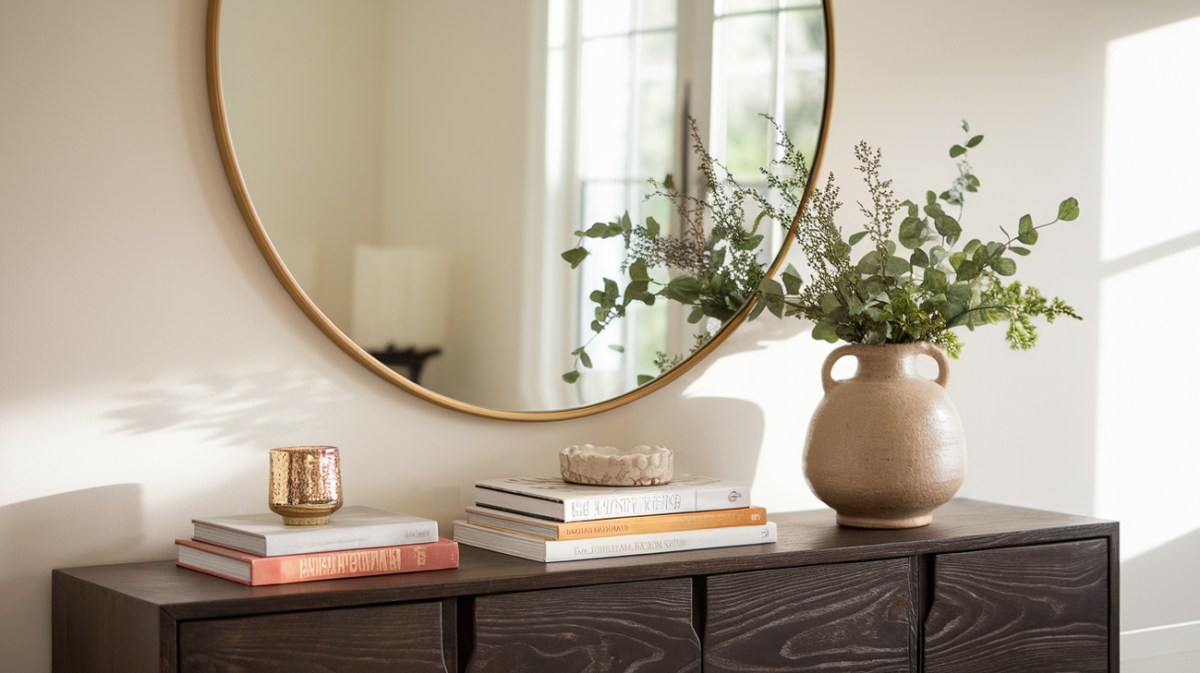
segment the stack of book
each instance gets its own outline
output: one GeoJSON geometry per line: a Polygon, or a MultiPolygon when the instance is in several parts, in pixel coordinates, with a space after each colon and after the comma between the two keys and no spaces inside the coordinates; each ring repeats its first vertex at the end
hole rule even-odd
{"type": "Polygon", "coordinates": [[[438,537],[436,521],[360,506],[349,506],[334,512],[327,525],[310,527],[285,527],[280,516],[273,513],[194,519],[192,540],[176,540],[178,555],[176,565],[253,586],[455,568],[459,567],[457,542],[438,537]]]}
{"type": "Polygon", "coordinates": [[[574,484],[555,477],[539,477],[486,480],[475,483],[476,506],[466,508],[467,520],[454,522],[454,539],[459,543],[543,562],[613,557],[686,550],[771,543],[776,541],[775,524],[767,521],[764,508],[750,507],[750,490],[745,484],[704,477],[678,475],[667,485],[640,487],[611,487],[574,484]]]}

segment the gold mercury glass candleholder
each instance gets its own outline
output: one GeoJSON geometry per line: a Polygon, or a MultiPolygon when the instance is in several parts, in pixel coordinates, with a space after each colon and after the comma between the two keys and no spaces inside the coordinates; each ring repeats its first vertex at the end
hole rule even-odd
{"type": "Polygon", "coordinates": [[[270,462],[269,506],[272,511],[281,515],[286,526],[315,526],[327,524],[331,514],[342,506],[339,454],[337,447],[325,446],[299,446],[270,449],[270,462]]]}

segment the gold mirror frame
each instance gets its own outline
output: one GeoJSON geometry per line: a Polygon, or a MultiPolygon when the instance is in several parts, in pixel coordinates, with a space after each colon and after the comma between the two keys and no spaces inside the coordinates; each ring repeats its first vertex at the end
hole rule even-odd
{"type": "MultiPolygon", "coordinates": [[[[373,373],[415,396],[446,408],[481,417],[512,421],[537,422],[567,420],[600,413],[622,406],[658,390],[677,379],[714,351],[745,321],[753,305],[749,301],[701,348],[681,363],[648,383],[613,398],[590,405],[550,411],[512,411],[487,408],[463,402],[435,392],[409,380],[374,358],[341,331],[309,298],[289,271],[271,241],[251,199],[235,153],[226,114],[220,67],[220,22],[223,0],[209,0],[206,42],[206,67],[210,106],[216,138],[227,177],[237,204],[254,240],[273,273],[305,315],[345,352],[373,373]]],[[[833,97],[834,65],[834,39],[831,0],[822,2],[825,36],[826,73],[822,117],[811,172],[813,176],[818,175],[824,151],[833,97]]],[[[777,274],[785,259],[798,226],[799,216],[811,195],[816,180],[810,180],[802,196],[801,205],[780,250],[764,277],[771,278],[777,274]]]]}

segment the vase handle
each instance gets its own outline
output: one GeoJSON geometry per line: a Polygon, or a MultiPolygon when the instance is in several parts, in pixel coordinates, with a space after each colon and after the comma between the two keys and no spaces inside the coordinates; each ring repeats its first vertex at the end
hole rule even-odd
{"type": "Polygon", "coordinates": [[[849,344],[840,347],[831,352],[826,359],[822,369],[822,380],[823,390],[826,394],[836,384],[841,382],[832,378],[832,369],[835,363],[844,356],[851,355],[855,355],[859,347],[857,344],[849,344]]]}
{"type": "Polygon", "coordinates": [[[927,341],[919,341],[920,349],[922,353],[932,357],[937,362],[939,369],[938,377],[933,381],[945,389],[948,381],[949,363],[945,350],[927,341]]]}

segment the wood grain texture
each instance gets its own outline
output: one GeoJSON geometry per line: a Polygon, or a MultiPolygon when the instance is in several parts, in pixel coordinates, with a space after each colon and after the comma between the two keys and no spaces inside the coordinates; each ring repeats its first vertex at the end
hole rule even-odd
{"type": "Polygon", "coordinates": [[[1108,540],[1101,539],[942,555],[935,559],[933,604],[925,625],[925,673],[984,673],[1018,671],[1025,673],[1105,672],[1109,670],[1108,540]]]}
{"type": "Polygon", "coordinates": [[[442,602],[409,604],[189,622],[179,625],[180,673],[394,673],[401,671],[416,673],[448,673],[443,657],[442,602]]]}
{"type": "Polygon", "coordinates": [[[742,573],[709,577],[705,635],[705,673],[816,671],[879,673],[905,673],[910,670],[910,559],[895,559],[742,573]]]}
{"type": "Polygon", "coordinates": [[[692,583],[690,579],[673,580],[530,592],[480,597],[475,600],[474,650],[466,670],[470,673],[615,673],[627,671],[642,673],[698,673],[700,669],[700,642],[692,626],[692,583]]]}

